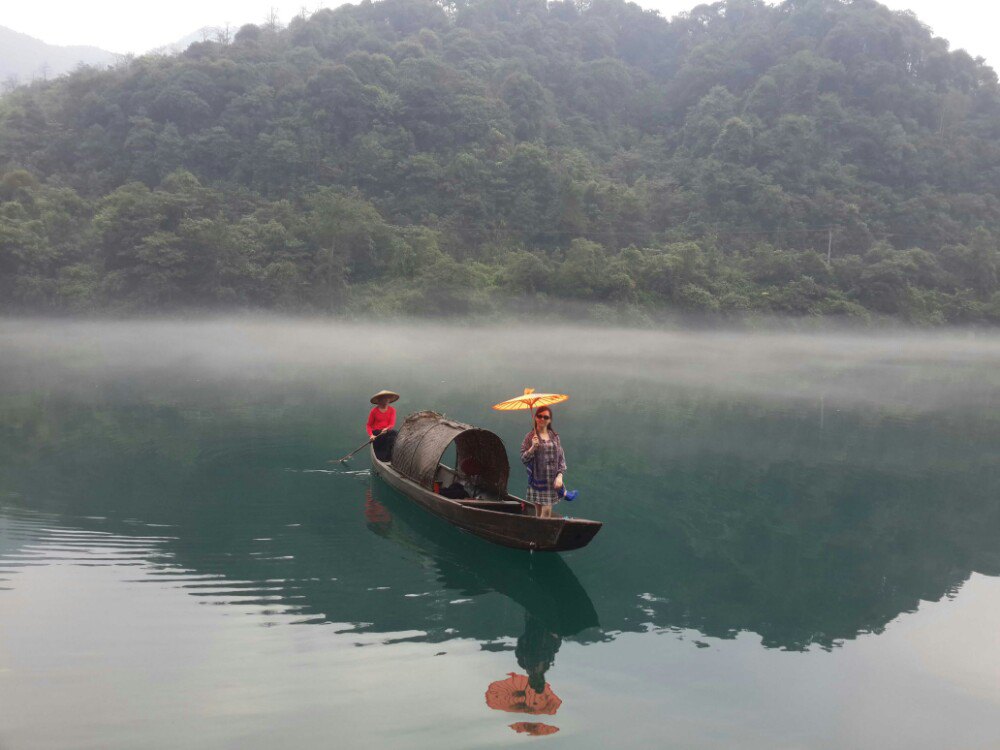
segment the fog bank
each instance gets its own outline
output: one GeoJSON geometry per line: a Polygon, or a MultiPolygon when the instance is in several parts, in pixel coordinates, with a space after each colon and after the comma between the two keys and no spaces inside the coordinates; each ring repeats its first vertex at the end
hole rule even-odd
{"type": "Polygon", "coordinates": [[[526,384],[542,391],[568,389],[572,383],[581,392],[600,390],[605,398],[659,398],[677,391],[710,391],[737,397],[775,399],[824,397],[829,403],[896,405],[921,412],[960,404],[992,407],[1000,393],[1000,335],[967,332],[819,333],[757,333],[706,331],[660,331],[581,327],[543,322],[474,327],[423,322],[370,324],[272,318],[253,320],[95,322],[24,320],[0,320],[0,388],[5,392],[73,392],[121,379],[156,381],[187,377],[230,386],[286,381],[339,389],[381,383],[405,390],[409,381],[439,381],[466,392],[487,386],[513,393],[526,384]]]}

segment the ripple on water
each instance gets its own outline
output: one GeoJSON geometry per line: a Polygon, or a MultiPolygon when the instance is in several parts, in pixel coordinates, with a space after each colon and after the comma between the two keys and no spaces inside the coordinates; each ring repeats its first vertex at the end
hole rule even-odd
{"type": "Polygon", "coordinates": [[[0,560],[4,565],[29,564],[44,564],[52,562],[73,563],[85,563],[106,562],[110,564],[131,563],[140,564],[161,551],[163,543],[171,541],[176,537],[160,535],[148,535],[126,536],[99,530],[82,529],[64,524],[55,518],[18,509],[0,508],[0,560]]]}
{"type": "MultiPolygon", "coordinates": [[[[253,609],[267,615],[299,615],[303,612],[301,587],[294,579],[232,580],[223,575],[192,570],[175,565],[170,546],[178,537],[163,535],[126,535],[107,531],[77,528],[52,516],[4,506],[0,511],[0,591],[16,589],[18,574],[27,568],[55,565],[83,568],[102,567],[121,567],[142,568],[141,575],[122,578],[122,583],[150,585],[181,590],[199,602],[253,609]]],[[[291,560],[293,556],[274,556],[273,560],[291,560]]]]}

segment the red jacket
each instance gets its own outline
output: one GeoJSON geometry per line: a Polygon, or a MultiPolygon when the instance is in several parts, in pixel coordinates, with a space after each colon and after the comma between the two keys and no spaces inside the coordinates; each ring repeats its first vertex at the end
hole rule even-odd
{"type": "Polygon", "coordinates": [[[367,423],[367,434],[372,437],[374,430],[386,430],[394,427],[396,419],[396,411],[390,404],[384,413],[377,406],[372,409],[369,415],[367,423]]]}

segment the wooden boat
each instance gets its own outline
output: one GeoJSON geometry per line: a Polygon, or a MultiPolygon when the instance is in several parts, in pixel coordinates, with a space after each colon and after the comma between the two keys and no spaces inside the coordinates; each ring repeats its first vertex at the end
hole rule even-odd
{"type": "Polygon", "coordinates": [[[565,551],[580,548],[588,544],[602,527],[602,522],[562,517],[540,518],[536,505],[508,493],[507,486],[510,469],[505,447],[500,438],[492,432],[450,420],[435,412],[425,411],[409,415],[399,430],[389,461],[379,460],[372,446],[371,457],[374,474],[429,512],[470,533],[500,545],[521,549],[543,551],[565,551]],[[463,499],[449,499],[435,490],[449,485],[461,480],[474,487],[474,497],[463,499]],[[441,463],[446,451],[454,442],[456,468],[468,465],[470,459],[477,468],[476,476],[464,476],[455,468],[441,463]]]}

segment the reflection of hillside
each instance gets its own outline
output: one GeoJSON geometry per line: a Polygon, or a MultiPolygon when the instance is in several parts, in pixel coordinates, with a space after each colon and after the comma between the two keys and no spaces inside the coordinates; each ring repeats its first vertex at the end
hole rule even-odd
{"type": "MultiPolygon", "coordinates": [[[[414,507],[377,481],[370,488],[390,518],[365,516],[366,484],[351,476],[297,471],[323,465],[332,413],[291,398],[282,406],[185,410],[169,405],[82,405],[71,401],[7,400],[0,404],[0,488],[9,503],[63,515],[71,524],[128,535],[140,524],[169,525],[171,538],[160,543],[170,565],[238,584],[246,599],[269,597],[309,621],[351,623],[374,633],[412,633],[435,641],[464,636],[487,642],[524,635],[524,611],[559,637],[597,638],[595,607],[605,634],[654,628],[692,628],[722,638],[743,630],[760,634],[765,645],[792,649],[833,643],[881,628],[901,613],[952,592],[973,572],[1000,575],[995,539],[1000,528],[1000,476],[995,464],[1000,435],[987,424],[930,416],[905,420],[858,414],[828,415],[821,431],[815,413],[780,413],[728,404],[692,403],[677,407],[660,432],[642,411],[614,410],[585,419],[583,409],[561,424],[570,454],[573,484],[585,490],[577,508],[607,522],[599,544],[563,559],[500,549],[463,534],[414,507]]],[[[203,585],[191,592],[213,596],[211,587],[203,585]]]]}
{"type": "MultiPolygon", "coordinates": [[[[619,561],[636,581],[645,581],[642,623],[695,628],[717,637],[743,630],[759,633],[767,645],[790,648],[833,644],[882,627],[900,613],[956,590],[972,572],[1000,575],[1000,554],[992,541],[1000,530],[1000,472],[995,458],[1000,448],[1000,430],[967,414],[904,419],[872,413],[833,413],[821,425],[819,411],[777,413],[746,405],[688,405],[658,433],[631,407],[609,415],[599,426],[583,425],[574,481],[622,498],[603,519],[610,533],[626,540],[641,535],[662,540],[658,546],[623,545],[619,561]],[[624,497],[602,477],[632,473],[624,497]],[[650,498],[636,509],[633,497],[650,498]],[[614,443],[600,437],[615,434],[614,443]],[[629,471],[629,455],[637,459],[629,471]]],[[[630,604],[621,596],[618,609],[630,604]]]]}

